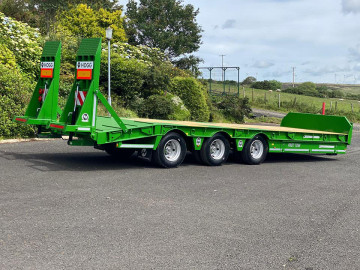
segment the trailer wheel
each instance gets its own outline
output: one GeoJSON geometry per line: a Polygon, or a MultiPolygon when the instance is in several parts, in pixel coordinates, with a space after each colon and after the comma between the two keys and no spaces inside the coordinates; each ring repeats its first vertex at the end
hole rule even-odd
{"type": "Polygon", "coordinates": [[[187,150],[186,145],[184,138],[180,135],[174,132],[170,132],[162,138],[157,148],[153,154],[153,159],[154,163],[161,167],[170,168],[178,167],[182,163],[185,158],[187,150]]]}
{"type": "Polygon", "coordinates": [[[213,166],[219,166],[226,161],[229,155],[230,147],[229,141],[222,135],[220,134],[215,134],[214,136],[210,138],[205,140],[202,147],[200,151],[201,159],[206,165],[213,166]]]}
{"type": "Polygon", "coordinates": [[[268,151],[268,144],[266,140],[261,136],[260,135],[256,135],[253,139],[246,141],[246,142],[242,151],[241,152],[241,157],[243,161],[247,164],[252,165],[257,165],[262,163],[265,159],[267,155],[268,151]]]}
{"type": "Polygon", "coordinates": [[[105,144],[104,147],[105,152],[111,156],[119,160],[125,161],[133,155],[135,151],[134,149],[122,148],[118,148],[117,149],[116,144],[112,143],[108,144],[105,144]]]}

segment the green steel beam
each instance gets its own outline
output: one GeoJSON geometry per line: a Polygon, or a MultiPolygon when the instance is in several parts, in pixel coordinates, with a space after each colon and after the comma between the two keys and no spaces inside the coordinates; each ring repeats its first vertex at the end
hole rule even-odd
{"type": "Polygon", "coordinates": [[[99,90],[97,90],[95,91],[96,95],[103,104],[110,114],[111,115],[122,130],[122,131],[126,133],[128,130],[128,129],[124,123],[117,114],[105,98],[101,93],[99,90]]]}

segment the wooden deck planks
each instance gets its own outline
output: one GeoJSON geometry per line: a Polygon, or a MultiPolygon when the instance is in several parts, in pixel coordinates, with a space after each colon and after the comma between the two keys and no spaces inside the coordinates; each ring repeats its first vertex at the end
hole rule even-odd
{"type": "Polygon", "coordinates": [[[211,123],[195,122],[187,121],[165,120],[154,119],[136,118],[127,118],[130,120],[146,123],[157,123],[167,125],[177,125],[195,127],[211,127],[220,128],[243,129],[260,130],[268,131],[289,132],[302,133],[325,134],[345,135],[347,134],[314,130],[304,129],[276,126],[251,125],[241,124],[216,123],[211,123]]]}

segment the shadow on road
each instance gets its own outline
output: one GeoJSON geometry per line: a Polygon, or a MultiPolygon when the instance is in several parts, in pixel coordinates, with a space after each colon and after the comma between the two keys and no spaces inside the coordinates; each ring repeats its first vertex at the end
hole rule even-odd
{"type": "MultiPolygon", "coordinates": [[[[0,157],[9,160],[20,160],[25,161],[26,166],[42,171],[62,171],[66,170],[71,171],[84,171],[107,170],[118,170],[136,168],[158,168],[147,160],[142,159],[134,155],[128,161],[119,161],[112,157],[102,152],[82,152],[60,153],[34,153],[30,154],[7,151],[0,151],[0,157]]],[[[285,163],[304,162],[335,161],[336,159],[324,156],[303,155],[293,154],[269,154],[265,162],[266,163],[285,163]]],[[[196,161],[192,154],[188,154],[182,166],[203,166],[196,161]]],[[[227,163],[230,165],[237,163],[233,157],[230,157],[227,163]]]]}
{"type": "Polygon", "coordinates": [[[61,153],[36,153],[28,154],[6,151],[0,151],[0,158],[11,160],[20,160],[25,161],[25,166],[31,167],[37,170],[46,171],[84,171],[107,170],[114,170],[134,168],[143,167],[141,168],[154,167],[149,163],[144,160],[136,158],[136,156],[129,158],[129,160],[121,162],[102,152],[83,152],[61,153]]]}
{"type": "Polygon", "coordinates": [[[327,162],[336,161],[336,156],[318,155],[297,154],[283,153],[270,153],[272,154],[268,154],[267,158],[264,163],[283,163],[304,162],[318,162],[325,161],[327,162]]]}

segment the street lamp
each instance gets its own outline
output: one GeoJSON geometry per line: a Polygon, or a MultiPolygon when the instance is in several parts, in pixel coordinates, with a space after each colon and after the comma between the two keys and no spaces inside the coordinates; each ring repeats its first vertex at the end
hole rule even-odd
{"type": "Polygon", "coordinates": [[[106,30],[106,38],[108,41],[108,102],[111,106],[111,94],[110,79],[111,75],[110,70],[110,42],[112,38],[112,33],[113,29],[109,27],[106,30]]]}

